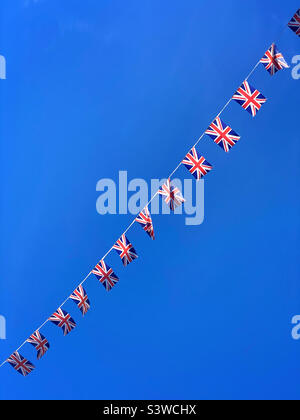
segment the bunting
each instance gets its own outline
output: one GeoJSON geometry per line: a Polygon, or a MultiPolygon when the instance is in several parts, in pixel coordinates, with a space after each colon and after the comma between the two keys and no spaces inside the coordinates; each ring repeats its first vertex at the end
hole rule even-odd
{"type": "MultiPolygon", "coordinates": [[[[240,140],[240,136],[219,117],[233,99],[254,117],[267,100],[263,94],[249,84],[248,80],[255,69],[261,63],[272,76],[280,70],[289,67],[282,54],[273,43],[256,65],[242,84],[227,103],[222,110],[175,169],[156,193],[163,196],[166,203],[173,211],[185,201],[179,189],[171,184],[171,178],[180,166],[184,165],[195,178],[199,180],[212,170],[212,165],[197,151],[196,146],[205,134],[211,137],[217,145],[227,152],[240,140]]],[[[116,242],[67,299],[22,345],[3,362],[0,366],[7,362],[18,372],[25,377],[36,367],[17,351],[27,343],[33,345],[37,352],[38,361],[43,357],[50,347],[48,340],[38,331],[49,321],[61,328],[64,335],[66,335],[75,328],[76,324],[71,315],[61,308],[69,298],[74,301],[84,316],[90,308],[90,303],[86,291],[82,285],[92,273],[101,282],[107,291],[111,290],[118,282],[119,278],[103,259],[114,249],[120,257],[124,266],[138,258],[137,253],[125,234],[134,222],[139,223],[150,238],[155,239],[152,218],[147,204],[116,242]]],[[[287,25],[300,37],[300,8],[287,25]]]]}

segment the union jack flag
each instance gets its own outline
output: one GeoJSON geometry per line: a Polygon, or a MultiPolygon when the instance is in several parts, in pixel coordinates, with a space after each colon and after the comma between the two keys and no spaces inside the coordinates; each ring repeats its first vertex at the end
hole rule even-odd
{"type": "Polygon", "coordinates": [[[165,196],[165,203],[169,206],[172,211],[174,211],[175,207],[181,205],[185,200],[182,196],[180,190],[176,187],[171,185],[171,183],[170,179],[167,179],[166,183],[162,185],[161,189],[157,192],[161,195],[165,196]]]}
{"type": "Polygon", "coordinates": [[[222,121],[220,117],[217,117],[214,121],[205,132],[207,134],[213,139],[215,143],[219,145],[225,152],[229,152],[230,148],[232,148],[236,143],[236,142],[240,140],[240,136],[226,124],[222,121]]]}
{"type": "Polygon", "coordinates": [[[275,44],[273,43],[269,49],[267,50],[265,54],[260,61],[264,66],[271,76],[278,72],[280,70],[284,68],[289,68],[289,66],[285,60],[283,56],[278,50],[275,44]]]}
{"type": "Polygon", "coordinates": [[[288,24],[288,25],[291,29],[293,31],[297,34],[296,35],[300,36],[300,9],[299,9],[292,18],[288,24]]]}
{"type": "Polygon", "coordinates": [[[75,328],[76,324],[75,322],[68,313],[60,308],[58,308],[57,311],[50,316],[49,320],[59,327],[61,327],[63,331],[64,336],[68,334],[71,330],[75,328]]]}
{"type": "Polygon", "coordinates": [[[117,241],[114,245],[113,247],[119,255],[122,260],[124,266],[126,266],[135,259],[139,258],[135,250],[130,242],[124,233],[117,241]]]}
{"type": "Polygon", "coordinates": [[[27,376],[35,367],[34,365],[16,351],[14,353],[10,355],[7,361],[15,370],[24,376],[27,376]]]}
{"type": "Polygon", "coordinates": [[[233,96],[232,98],[237,102],[254,117],[257,112],[266,101],[267,100],[259,91],[254,88],[245,80],[241,86],[233,96]]]}
{"type": "Polygon", "coordinates": [[[86,292],[82,285],[79,285],[74,291],[70,297],[70,299],[71,299],[75,302],[82,313],[83,317],[86,314],[90,307],[90,302],[89,300],[86,292]]]}
{"type": "Polygon", "coordinates": [[[47,351],[50,347],[50,345],[48,341],[39,331],[35,331],[27,340],[27,342],[31,344],[36,348],[37,352],[37,359],[39,360],[47,351]]]}
{"type": "Polygon", "coordinates": [[[106,289],[106,291],[107,291],[111,290],[114,285],[119,281],[119,279],[112,269],[106,264],[104,260],[101,260],[95,267],[92,271],[92,273],[96,276],[106,289]]]}
{"type": "Polygon", "coordinates": [[[155,238],[153,225],[151,215],[148,209],[148,206],[144,206],[146,207],[141,211],[136,219],[136,220],[143,228],[148,235],[154,240],[155,238]]]}
{"type": "Polygon", "coordinates": [[[197,180],[199,180],[209,172],[212,168],[212,166],[207,162],[203,156],[199,156],[195,147],[193,147],[189,153],[186,156],[182,163],[197,180]]]}

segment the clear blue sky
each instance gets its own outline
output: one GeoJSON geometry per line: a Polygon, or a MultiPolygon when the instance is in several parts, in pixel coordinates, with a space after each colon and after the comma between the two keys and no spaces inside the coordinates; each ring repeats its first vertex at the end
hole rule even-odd
{"type": "MultiPolygon", "coordinates": [[[[7,318],[7,340],[0,340],[0,359],[5,358],[44,321],[72,291],[130,222],[131,215],[101,216],[96,212],[96,182],[105,176],[117,180],[119,170],[127,170],[129,178],[142,177],[147,180],[167,176],[182,158],[300,6],[299,0],[229,1],[121,1],[2,0],[1,5],[0,53],[7,59],[7,80],[0,80],[1,216],[0,314],[7,318]]],[[[136,225],[128,235],[141,257],[124,270],[117,254],[106,259],[120,277],[120,283],[108,295],[92,276],[86,284],[92,307],[84,320],[72,301],[65,306],[79,326],[66,338],[56,326],[48,324],[42,331],[50,341],[51,348],[43,360],[37,363],[34,348],[29,345],[20,352],[36,365],[36,370],[25,379],[6,364],[0,371],[0,398],[41,398],[102,399],[299,398],[299,360],[300,342],[291,339],[291,317],[300,313],[299,272],[299,157],[299,80],[292,79],[290,70],[284,70],[271,78],[262,65],[250,80],[269,100],[254,120],[234,102],[222,116],[243,138],[227,156],[208,136],[204,138],[199,148],[214,168],[205,181],[205,221],[200,227],[184,226],[184,216],[154,216],[157,241],[153,242],[136,225]]],[[[278,46],[289,63],[294,55],[300,54],[300,41],[287,27],[282,33],[278,46]]],[[[182,167],[177,174],[183,178],[189,175],[182,167]]]]}

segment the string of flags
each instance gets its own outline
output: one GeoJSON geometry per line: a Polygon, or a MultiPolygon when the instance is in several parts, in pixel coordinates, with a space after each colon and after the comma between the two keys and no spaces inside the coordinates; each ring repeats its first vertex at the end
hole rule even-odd
{"type": "MultiPolygon", "coordinates": [[[[37,359],[40,360],[50,348],[50,344],[40,330],[48,321],[61,328],[64,336],[68,334],[76,327],[76,323],[69,313],[61,307],[70,299],[75,303],[84,317],[90,308],[90,302],[83,284],[92,273],[109,292],[120,280],[113,270],[105,261],[105,257],[114,249],[120,257],[125,267],[134,260],[138,258],[138,254],[126,235],[130,228],[136,221],[153,241],[155,239],[153,223],[148,207],[149,204],[157,194],[162,195],[166,203],[173,212],[176,207],[181,205],[185,200],[178,188],[172,184],[171,177],[180,166],[184,165],[197,180],[201,179],[211,171],[213,167],[198,151],[196,147],[201,138],[206,134],[220,147],[227,153],[240,140],[240,136],[219,117],[232,100],[236,101],[240,106],[254,117],[268,99],[260,91],[249,84],[248,79],[260,62],[272,77],[279,71],[289,67],[282,54],[273,43],[219,114],[209,126],[166,181],[102,259],[96,265],[60,307],[15,351],[0,365],[8,363],[23,376],[26,376],[36,367],[18,352],[27,342],[33,345],[37,352],[37,359]]],[[[288,27],[300,37],[300,8],[288,23],[288,27]]]]}

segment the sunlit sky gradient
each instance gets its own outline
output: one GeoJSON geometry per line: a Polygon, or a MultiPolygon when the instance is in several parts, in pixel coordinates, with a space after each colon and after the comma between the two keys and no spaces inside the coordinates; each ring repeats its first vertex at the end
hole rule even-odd
{"type": "MultiPolygon", "coordinates": [[[[0,340],[0,355],[3,360],[40,325],[73,290],[133,219],[130,215],[99,215],[96,211],[96,182],[102,178],[118,179],[118,170],[127,170],[129,179],[140,177],[150,180],[167,176],[198,138],[272,42],[279,36],[278,47],[288,62],[300,52],[300,39],[285,26],[300,5],[298,0],[214,1],[121,1],[1,0],[0,51],[7,59],[7,80],[0,80],[1,210],[0,313],[7,319],[7,340],[0,340]]],[[[47,324],[42,331],[50,341],[51,349],[39,363],[34,348],[28,345],[20,352],[36,365],[36,370],[25,379],[7,364],[0,369],[0,397],[24,399],[134,399],[299,398],[299,360],[300,342],[291,338],[291,318],[300,312],[299,273],[299,179],[300,175],[299,100],[300,81],[291,78],[291,69],[282,71],[271,78],[261,65],[249,81],[269,99],[255,119],[233,102],[222,116],[243,138],[227,155],[208,136],[202,139],[199,149],[214,167],[205,182],[205,221],[200,227],[184,226],[184,216],[153,216],[157,241],[151,241],[137,225],[127,234],[139,254],[139,259],[124,269],[117,254],[108,255],[107,261],[121,278],[119,284],[108,294],[93,276],[86,284],[92,307],[84,320],[72,301],[64,305],[78,323],[77,328],[66,338],[55,325],[47,324]]],[[[183,166],[176,175],[181,178],[190,177],[183,166]]]]}

